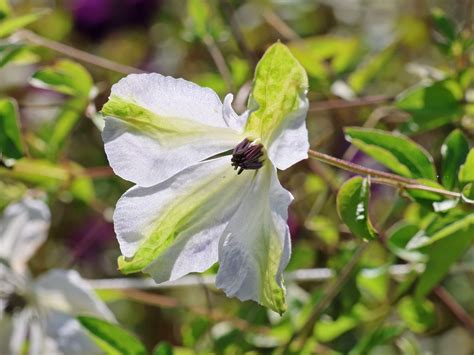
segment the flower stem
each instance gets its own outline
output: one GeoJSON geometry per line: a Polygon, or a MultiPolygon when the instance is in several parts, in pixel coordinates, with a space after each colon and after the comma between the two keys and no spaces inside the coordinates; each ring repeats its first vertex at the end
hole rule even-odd
{"type": "Polygon", "coordinates": [[[52,50],[76,59],[80,61],[95,65],[106,69],[124,74],[139,73],[145,73],[142,70],[118,63],[102,57],[97,56],[92,54],[58,42],[40,36],[35,33],[28,30],[20,30],[13,35],[12,38],[17,40],[24,41],[43,47],[48,48],[52,50]]]}
{"type": "Polygon", "coordinates": [[[372,183],[381,184],[405,189],[418,190],[430,192],[453,198],[460,198],[463,196],[459,193],[447,190],[424,185],[413,179],[403,177],[398,175],[377,170],[369,168],[344,160],[313,150],[309,150],[308,153],[310,157],[325,163],[339,168],[348,171],[361,175],[370,176],[372,183]]]}

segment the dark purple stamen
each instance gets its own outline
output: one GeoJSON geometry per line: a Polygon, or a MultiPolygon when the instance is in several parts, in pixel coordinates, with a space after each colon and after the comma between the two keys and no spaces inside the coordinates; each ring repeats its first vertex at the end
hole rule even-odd
{"type": "Polygon", "coordinates": [[[257,170],[263,166],[263,161],[262,157],[264,156],[263,145],[254,143],[246,138],[234,148],[232,157],[231,161],[235,171],[236,170],[239,169],[238,174],[241,174],[245,170],[257,170]]]}

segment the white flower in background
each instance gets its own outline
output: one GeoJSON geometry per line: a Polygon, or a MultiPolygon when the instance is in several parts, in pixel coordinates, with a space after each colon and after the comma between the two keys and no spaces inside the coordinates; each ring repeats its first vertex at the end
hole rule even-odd
{"type": "Polygon", "coordinates": [[[119,268],[126,273],[141,271],[148,273],[159,283],[179,278],[191,272],[203,272],[219,260],[217,287],[223,289],[228,296],[246,300],[254,300],[280,313],[286,309],[285,295],[282,274],[290,258],[290,238],[287,223],[287,210],[293,196],[281,186],[275,169],[285,169],[306,157],[309,146],[305,120],[308,104],[306,97],[307,79],[305,71],[283,44],[275,44],[266,53],[257,67],[248,113],[238,116],[231,107],[232,95],[227,95],[223,105],[214,91],[184,80],[153,74],[130,75],[113,86],[109,100],[102,110],[107,117],[103,137],[109,162],[117,175],[136,184],[118,201],[114,216],[115,229],[123,256],[119,260],[119,268]]]}
{"type": "Polygon", "coordinates": [[[27,348],[29,354],[101,354],[102,352],[82,329],[75,317],[79,315],[89,315],[113,321],[114,317],[105,305],[94,294],[91,288],[75,271],[53,270],[35,279],[31,278],[27,268],[27,263],[29,259],[46,239],[50,221],[50,213],[47,206],[41,201],[26,197],[21,201],[6,208],[0,222],[0,354],[23,354],[27,348]]]}

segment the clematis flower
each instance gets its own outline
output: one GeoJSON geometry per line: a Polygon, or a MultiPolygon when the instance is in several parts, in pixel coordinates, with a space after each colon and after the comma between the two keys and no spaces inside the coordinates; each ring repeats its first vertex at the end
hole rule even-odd
{"type": "Polygon", "coordinates": [[[215,284],[230,297],[237,297],[241,300],[254,300],[280,313],[284,312],[286,305],[282,273],[289,261],[291,248],[287,222],[288,208],[293,196],[279,184],[276,169],[285,169],[306,157],[309,146],[305,118],[308,106],[306,95],[307,79],[305,71],[284,45],[278,43],[269,48],[257,67],[248,111],[241,115],[236,114],[231,106],[233,95],[226,95],[223,104],[213,91],[184,80],[165,77],[159,74],[133,74],[124,78],[112,87],[110,98],[103,108],[103,113],[107,116],[103,136],[107,157],[116,174],[136,184],[121,197],[117,204],[114,216],[114,226],[123,256],[119,260],[119,269],[125,273],[145,271],[159,283],[179,278],[191,272],[203,272],[218,261],[220,266],[215,284]]]}
{"type": "Polygon", "coordinates": [[[36,279],[32,279],[25,264],[46,239],[50,220],[50,213],[47,206],[41,201],[27,197],[18,203],[8,206],[0,220],[0,354],[23,354],[28,342],[28,354],[102,354],[101,350],[86,333],[75,318],[78,315],[89,315],[113,321],[114,317],[105,305],[93,293],[92,289],[75,271],[57,270],[50,271],[36,279]]]}

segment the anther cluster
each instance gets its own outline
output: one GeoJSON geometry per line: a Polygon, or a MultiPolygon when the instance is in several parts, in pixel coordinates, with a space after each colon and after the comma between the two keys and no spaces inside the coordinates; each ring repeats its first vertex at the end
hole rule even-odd
{"type": "Polygon", "coordinates": [[[263,166],[264,156],[264,152],[263,145],[258,143],[252,142],[246,138],[234,148],[232,157],[231,161],[235,171],[236,170],[239,169],[238,174],[241,174],[245,170],[257,170],[263,166]]]}

